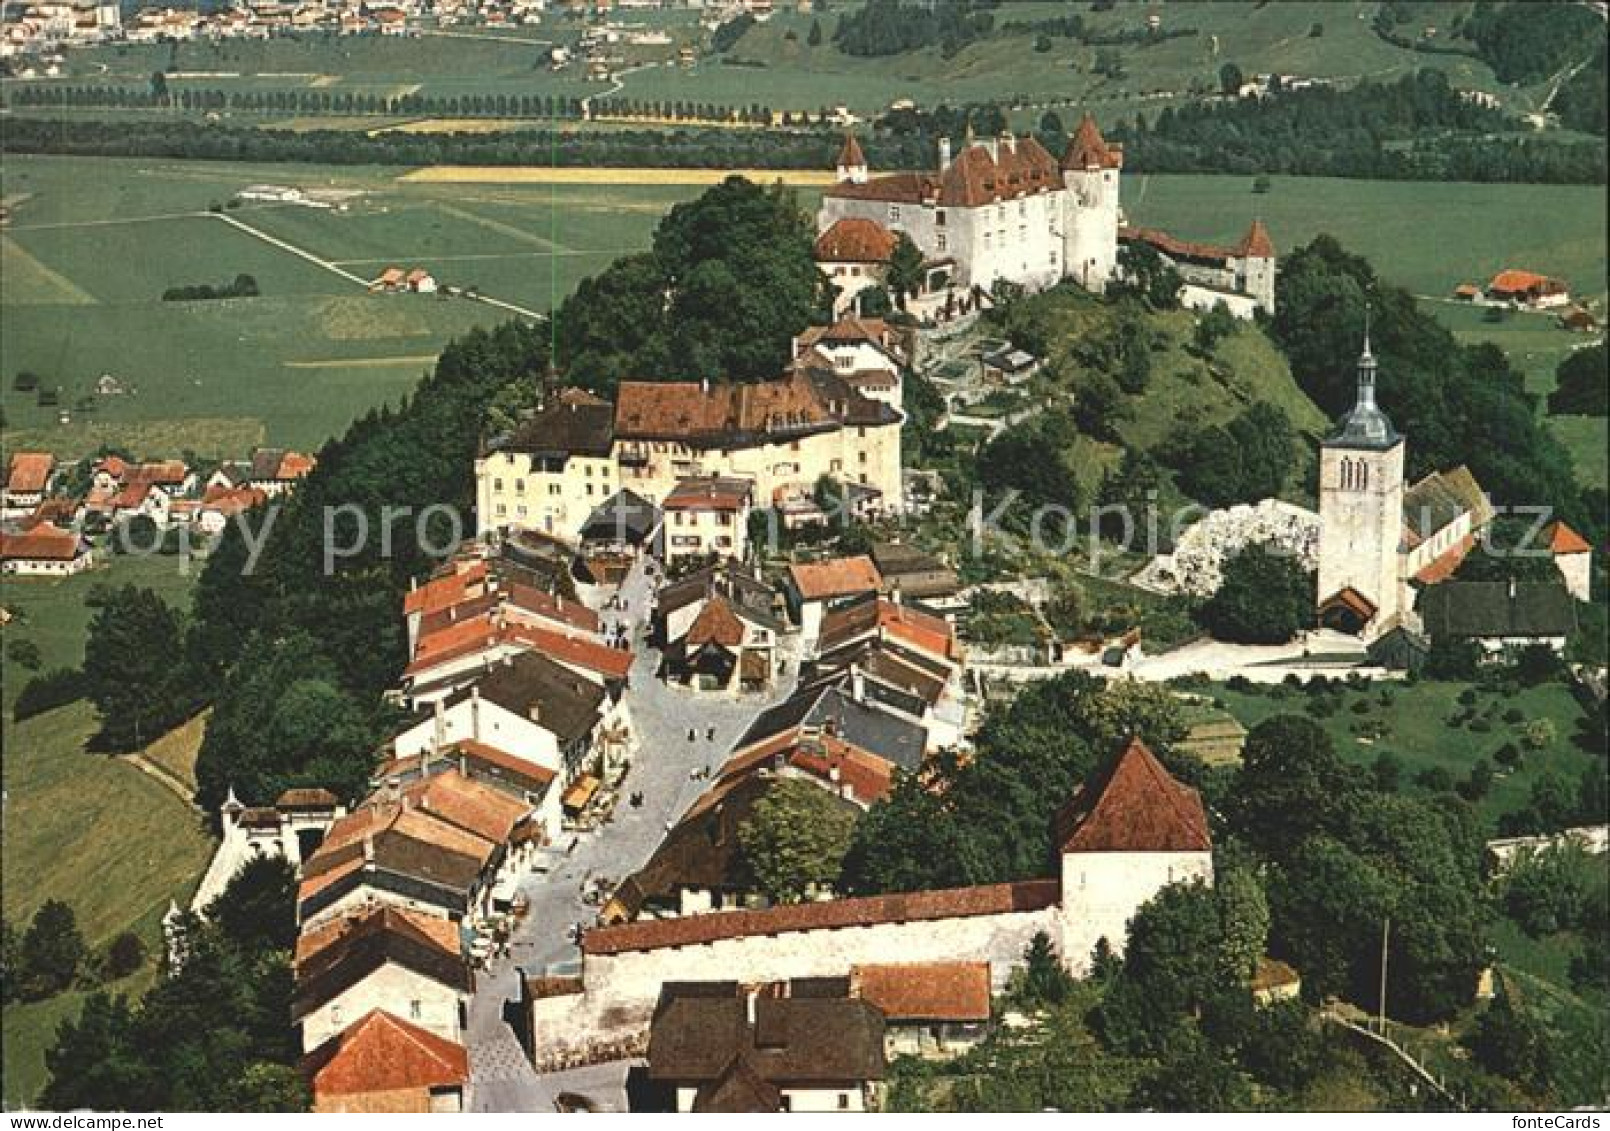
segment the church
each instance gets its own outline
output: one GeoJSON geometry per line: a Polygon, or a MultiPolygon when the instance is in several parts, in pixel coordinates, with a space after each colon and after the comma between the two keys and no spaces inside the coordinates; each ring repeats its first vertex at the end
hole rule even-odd
{"type": "Polygon", "coordinates": [[[1405,487],[1406,442],[1376,401],[1377,364],[1366,331],[1362,355],[1358,363],[1356,403],[1339,421],[1335,432],[1323,442],[1320,456],[1318,610],[1321,625],[1374,640],[1400,626],[1419,631],[1411,580],[1429,585],[1450,577],[1494,512],[1467,467],[1432,473],[1405,487]]]}
{"type": "Polygon", "coordinates": [[[1093,117],[1086,114],[1058,160],[1036,138],[1005,133],[998,138],[968,141],[953,156],[950,138],[941,138],[935,170],[871,176],[864,153],[854,136],[847,136],[837,163],[837,183],[825,190],[818,217],[817,261],[841,293],[859,290],[886,265],[896,235],[904,232],[925,256],[924,292],[985,290],[1003,278],[1036,291],[1068,278],[1100,293],[1117,272],[1121,146],[1105,141],[1093,117]]]}

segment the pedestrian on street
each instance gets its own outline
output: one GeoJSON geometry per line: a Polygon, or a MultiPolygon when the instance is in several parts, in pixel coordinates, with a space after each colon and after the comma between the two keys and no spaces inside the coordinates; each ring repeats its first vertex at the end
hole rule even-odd
{"type": "Polygon", "coordinates": [[[707,728],[706,737],[707,741],[713,742],[715,738],[715,728],[711,726],[707,728]]]}

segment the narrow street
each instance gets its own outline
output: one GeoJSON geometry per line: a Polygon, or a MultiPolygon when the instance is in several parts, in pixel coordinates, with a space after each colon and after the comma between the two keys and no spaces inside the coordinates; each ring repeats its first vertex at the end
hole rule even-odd
{"type": "MultiPolygon", "coordinates": [[[[466,1034],[474,1086],[473,1111],[550,1111],[561,1090],[581,1091],[607,1104],[625,1076],[619,1066],[602,1066],[540,1078],[527,1061],[504,1012],[519,996],[519,971],[574,970],[580,952],[568,935],[574,923],[590,924],[599,909],[582,902],[583,885],[597,876],[619,881],[644,865],[672,823],[710,783],[690,777],[694,771],[716,768],[759,711],[788,694],[796,677],[797,657],[789,656],[788,671],[770,697],[697,695],[667,685],[656,677],[661,654],[647,646],[649,582],[641,558],[621,588],[627,611],[599,610],[605,622],[628,620],[635,654],[627,695],[636,738],[631,765],[621,789],[621,800],[608,823],[578,836],[568,853],[565,840],[547,855],[552,870],[523,877],[520,885],[530,904],[511,941],[510,955],[479,971],[466,1034]],[[634,792],[643,793],[644,805],[635,809],[624,800],[634,792]],[[689,727],[696,729],[695,741],[688,741],[689,727]],[[714,741],[705,736],[714,727],[714,741]]],[[[596,608],[610,593],[584,594],[596,608]]]]}

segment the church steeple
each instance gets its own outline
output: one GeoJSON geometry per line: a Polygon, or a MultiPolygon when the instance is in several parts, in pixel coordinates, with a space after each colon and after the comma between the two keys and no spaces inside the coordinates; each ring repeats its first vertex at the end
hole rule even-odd
{"type": "Polygon", "coordinates": [[[862,184],[867,182],[869,173],[867,162],[862,149],[853,132],[847,131],[836,165],[838,181],[862,184]]]}
{"type": "Polygon", "coordinates": [[[1371,347],[1369,331],[1369,318],[1367,312],[1362,351],[1358,360],[1355,406],[1339,420],[1338,432],[1327,442],[1334,446],[1386,449],[1396,445],[1401,439],[1389,419],[1376,403],[1376,382],[1378,367],[1371,347]]]}

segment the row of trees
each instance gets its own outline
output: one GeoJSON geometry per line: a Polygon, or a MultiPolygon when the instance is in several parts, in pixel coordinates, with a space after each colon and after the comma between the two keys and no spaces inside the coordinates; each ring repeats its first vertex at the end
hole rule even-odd
{"type": "Polygon", "coordinates": [[[145,946],[138,936],[128,931],[119,933],[100,951],[91,950],[79,928],[72,908],[61,900],[47,900],[36,912],[25,931],[20,936],[9,922],[0,922],[0,994],[5,1002],[42,1000],[74,987],[123,978],[137,970],[146,960],[145,946]]]}
{"type": "Polygon", "coordinates": [[[260,292],[257,282],[253,276],[245,273],[236,276],[232,281],[214,286],[209,284],[178,286],[166,289],[162,295],[162,301],[198,301],[259,296],[260,292]]]}
{"type": "Polygon", "coordinates": [[[1441,71],[1425,69],[1391,83],[1363,82],[1349,88],[1314,87],[1265,98],[1164,107],[1150,123],[1142,116],[1111,131],[1125,145],[1126,167],[1136,171],[1307,175],[1398,180],[1467,180],[1493,182],[1605,183],[1607,154],[1603,142],[1572,143],[1499,136],[1525,133],[1519,123],[1501,111],[1464,98],[1441,71]]]}

